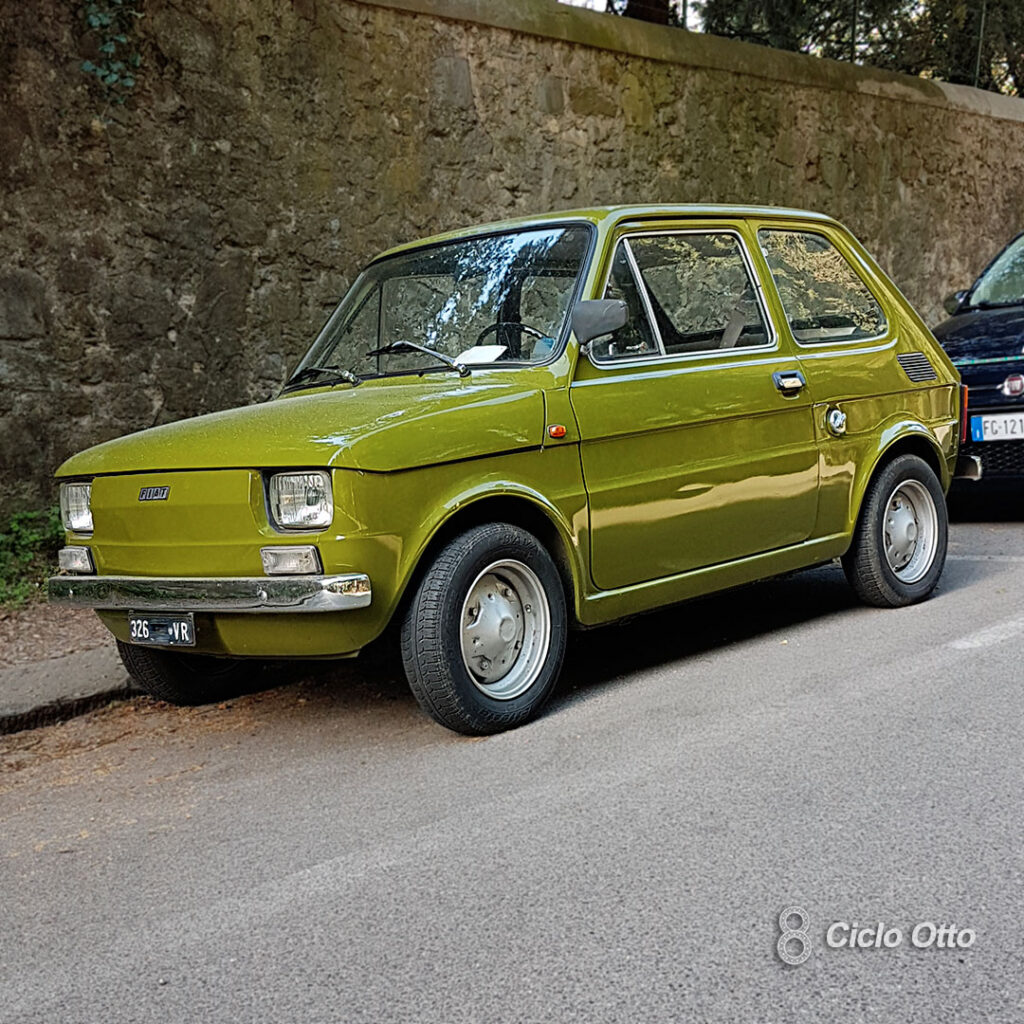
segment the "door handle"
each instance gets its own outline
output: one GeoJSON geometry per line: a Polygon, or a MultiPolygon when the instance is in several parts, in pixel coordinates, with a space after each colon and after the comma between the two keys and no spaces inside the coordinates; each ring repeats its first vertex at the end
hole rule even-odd
{"type": "Polygon", "coordinates": [[[778,371],[773,373],[773,380],[778,390],[785,394],[794,394],[799,392],[805,385],[805,379],[800,371],[791,370],[789,371],[778,371]]]}

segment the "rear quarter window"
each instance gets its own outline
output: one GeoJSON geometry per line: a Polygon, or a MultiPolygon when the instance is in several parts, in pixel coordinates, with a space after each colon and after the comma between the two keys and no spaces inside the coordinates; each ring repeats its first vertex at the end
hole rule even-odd
{"type": "Polygon", "coordinates": [[[793,336],[801,345],[862,340],[880,337],[887,332],[886,317],[879,303],[849,261],[824,235],[814,232],[783,229],[760,229],[758,239],[770,269],[793,336]]]}

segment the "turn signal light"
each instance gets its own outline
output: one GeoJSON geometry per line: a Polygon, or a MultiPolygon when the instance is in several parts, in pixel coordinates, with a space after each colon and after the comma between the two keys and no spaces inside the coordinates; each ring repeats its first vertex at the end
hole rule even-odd
{"type": "Polygon", "coordinates": [[[321,564],[316,546],[290,545],[277,547],[265,547],[260,550],[265,575],[303,575],[320,574],[321,564]]]}
{"type": "Polygon", "coordinates": [[[89,548],[85,547],[69,546],[58,550],[58,565],[61,572],[80,574],[91,574],[95,572],[89,548]]]}

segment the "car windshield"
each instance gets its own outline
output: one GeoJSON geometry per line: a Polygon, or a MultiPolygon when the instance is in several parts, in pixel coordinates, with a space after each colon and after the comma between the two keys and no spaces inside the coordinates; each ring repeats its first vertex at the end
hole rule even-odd
{"type": "Polygon", "coordinates": [[[356,280],[293,375],[294,381],[304,370],[307,387],[329,379],[310,369],[314,367],[349,370],[361,378],[445,368],[442,359],[398,345],[401,341],[421,346],[468,365],[537,364],[547,361],[555,352],[589,246],[591,227],[579,224],[547,226],[470,238],[412,250],[371,264],[356,280]]]}
{"type": "Polygon", "coordinates": [[[982,307],[1019,304],[1024,303],[1024,235],[1021,235],[1007,246],[979,279],[970,296],[970,305],[982,307]]]}

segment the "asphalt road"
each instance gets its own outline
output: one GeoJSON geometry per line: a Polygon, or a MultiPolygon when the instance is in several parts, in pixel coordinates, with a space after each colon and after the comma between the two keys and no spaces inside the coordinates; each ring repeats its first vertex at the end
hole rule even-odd
{"type": "Polygon", "coordinates": [[[180,711],[140,699],[66,724],[0,739],[0,1022],[468,1021],[1019,1021],[1024,1019],[1021,684],[1024,641],[1024,516],[997,503],[961,509],[941,587],[929,603],[896,612],[859,607],[837,568],[822,569],[579,636],[571,647],[562,690],[541,721],[485,741],[455,737],[422,717],[401,682],[355,664],[316,671],[280,688],[217,707],[180,711]],[[806,963],[787,967],[777,958],[778,914],[793,903],[806,912],[806,963]],[[827,930],[841,922],[900,929],[894,948],[828,948],[827,930]],[[915,948],[914,927],[955,925],[968,948],[915,948]]]}

